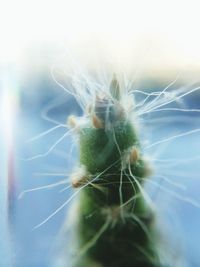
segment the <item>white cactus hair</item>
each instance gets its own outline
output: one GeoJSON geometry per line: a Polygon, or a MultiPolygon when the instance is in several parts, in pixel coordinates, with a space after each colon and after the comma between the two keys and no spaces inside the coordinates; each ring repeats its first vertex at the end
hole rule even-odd
{"type": "Polygon", "coordinates": [[[74,56],[71,52],[67,50],[67,57],[59,59],[51,69],[52,78],[66,93],[72,95],[77,101],[84,113],[86,111],[88,104],[94,103],[97,96],[107,96],[108,98],[113,99],[113,97],[109,89],[112,80],[116,77],[118,83],[121,91],[122,96],[120,102],[129,115],[133,115],[136,113],[137,117],[151,112],[170,111],[166,106],[172,103],[178,104],[180,106],[170,110],[172,111],[191,112],[198,112],[198,109],[192,110],[180,108],[184,106],[184,98],[200,90],[200,85],[198,79],[191,78],[187,71],[182,69],[179,71],[172,71],[173,75],[168,75],[168,71],[166,69],[166,75],[158,71],[158,79],[156,79],[156,71],[153,77],[154,81],[162,83],[163,87],[155,91],[152,91],[150,87],[143,90],[137,89],[141,87],[139,83],[144,79],[141,73],[142,66],[130,68],[130,66],[127,68],[122,64],[116,67],[108,61],[103,62],[97,57],[95,63],[85,63],[74,56]],[[136,103],[135,99],[139,94],[141,101],[136,103]],[[164,78],[166,86],[163,86],[162,77],[164,78]],[[167,76],[171,77],[167,81],[167,76]],[[191,82],[187,83],[189,79],[191,82]]]}
{"type": "Polygon", "coordinates": [[[127,105],[127,98],[129,95],[130,84],[128,84],[127,78],[124,74],[118,73],[118,74],[111,70],[106,73],[99,73],[95,72],[91,73],[87,73],[82,69],[75,70],[71,71],[71,74],[63,72],[59,72],[54,66],[52,69],[52,76],[56,83],[64,89],[68,93],[72,95],[77,101],[84,111],[89,103],[93,103],[98,95],[100,97],[106,96],[110,99],[114,99],[109,89],[112,80],[116,77],[117,81],[118,81],[122,96],[121,102],[127,105]],[[65,82],[67,82],[67,87],[60,83],[60,79],[65,82]]]}

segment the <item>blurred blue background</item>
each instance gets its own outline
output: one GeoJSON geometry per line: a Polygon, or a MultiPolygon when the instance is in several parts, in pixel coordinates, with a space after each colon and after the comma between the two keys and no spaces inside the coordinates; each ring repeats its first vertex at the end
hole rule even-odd
{"type": "MultiPolygon", "coordinates": [[[[19,195],[25,190],[31,189],[58,182],[67,177],[75,164],[78,157],[76,147],[72,147],[73,141],[70,136],[66,138],[59,144],[46,156],[29,160],[27,159],[46,152],[67,130],[64,128],[58,128],[46,135],[27,144],[27,140],[55,126],[52,120],[65,124],[68,114],[81,115],[81,110],[74,98],[64,92],[52,81],[51,76],[47,73],[40,76],[31,77],[20,85],[21,89],[18,101],[19,107],[14,130],[14,144],[13,181],[14,187],[9,200],[9,224],[13,259],[12,264],[17,267],[44,267],[51,266],[55,253],[55,249],[61,227],[66,219],[66,212],[70,205],[62,210],[46,223],[33,231],[34,226],[39,224],[67,200],[72,193],[71,188],[61,193],[63,185],[53,188],[45,189],[26,193],[19,199],[19,195]]],[[[159,210],[159,215],[165,223],[166,231],[169,231],[168,238],[173,240],[179,253],[183,250],[183,256],[191,267],[200,266],[199,256],[200,250],[199,244],[200,236],[199,224],[200,220],[200,209],[185,201],[177,198],[167,192],[154,186],[149,183],[148,188],[159,210]]],[[[156,158],[164,159],[181,158],[184,162],[164,162],[159,167],[170,181],[180,184],[188,188],[185,192],[166,182],[157,179],[157,184],[180,195],[192,201],[200,202],[199,192],[200,184],[199,174],[200,168],[199,159],[188,160],[199,156],[200,142],[199,134],[195,134],[180,138],[168,143],[163,148],[159,145],[161,155],[156,158]]],[[[157,123],[153,123],[154,119],[162,116],[157,114],[144,117],[143,122],[150,144],[174,134],[191,130],[198,127],[200,118],[198,113],[192,112],[186,115],[178,112],[164,114],[171,119],[157,123]]],[[[184,105],[188,108],[200,108],[200,94],[196,93],[184,99],[184,105]]],[[[145,81],[141,86],[141,90],[148,85],[149,90],[156,91],[166,86],[161,80],[156,86],[154,81],[145,81]]],[[[156,147],[152,147],[146,154],[154,155],[156,147]]],[[[158,163],[154,161],[155,168],[158,163]]]]}

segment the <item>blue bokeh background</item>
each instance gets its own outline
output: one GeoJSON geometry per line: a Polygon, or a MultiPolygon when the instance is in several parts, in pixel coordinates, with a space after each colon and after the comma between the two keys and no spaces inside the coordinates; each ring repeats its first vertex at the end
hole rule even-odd
{"type": "MultiPolygon", "coordinates": [[[[58,182],[62,179],[66,178],[78,159],[76,147],[71,147],[74,141],[71,136],[67,137],[46,156],[31,160],[27,159],[47,151],[52,144],[66,132],[66,128],[60,128],[32,142],[25,141],[55,126],[47,117],[65,124],[68,114],[81,115],[81,110],[74,98],[61,90],[52,80],[51,76],[42,74],[38,77],[31,77],[20,84],[21,90],[19,98],[19,109],[15,126],[14,141],[15,145],[14,178],[14,189],[10,201],[9,212],[10,232],[12,248],[12,266],[21,267],[43,267],[52,266],[53,258],[55,254],[55,248],[60,230],[64,222],[67,224],[68,219],[66,215],[69,205],[63,209],[50,220],[39,228],[32,230],[35,226],[39,224],[67,200],[72,193],[71,189],[61,192],[63,185],[53,188],[35,191],[27,193],[20,199],[19,195],[25,190],[58,182]],[[63,176],[42,175],[42,173],[61,173],[63,176]]],[[[199,255],[200,251],[199,243],[200,237],[200,209],[165,192],[149,184],[148,187],[158,207],[159,215],[166,224],[166,231],[169,231],[169,236],[183,253],[183,257],[187,259],[188,266],[195,267],[200,265],[199,255]]],[[[194,134],[185,137],[179,138],[165,146],[160,156],[164,159],[179,158],[186,160],[178,164],[171,162],[168,168],[170,179],[187,187],[187,191],[183,192],[172,185],[156,180],[158,184],[181,195],[185,195],[190,199],[200,202],[199,190],[200,186],[200,160],[187,160],[187,159],[199,156],[200,146],[200,134],[194,134]]],[[[186,118],[183,113],[176,112],[165,114],[170,120],[152,124],[154,117],[146,116],[143,122],[146,136],[148,136],[150,144],[166,137],[171,136],[176,133],[185,132],[198,127],[200,120],[200,113],[188,113],[186,118]],[[179,120],[174,118],[179,115],[179,120]]],[[[188,108],[200,108],[200,94],[196,93],[184,99],[184,105],[188,108]]],[[[151,86],[149,90],[159,90],[167,85],[161,82],[154,86],[154,81],[149,81],[151,86]]],[[[146,154],[152,155],[156,151],[154,146],[146,154]]],[[[164,114],[154,114],[158,118],[164,114]]],[[[141,83],[141,91],[144,84],[141,83]]],[[[71,245],[65,243],[66,247],[71,245]]],[[[145,80],[145,88],[147,83],[145,80]]]]}

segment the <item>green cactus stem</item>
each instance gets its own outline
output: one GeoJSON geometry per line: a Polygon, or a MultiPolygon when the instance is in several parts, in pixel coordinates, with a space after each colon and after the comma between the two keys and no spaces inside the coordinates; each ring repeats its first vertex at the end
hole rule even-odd
{"type": "Polygon", "coordinates": [[[76,228],[77,246],[73,267],[157,267],[161,266],[157,250],[157,237],[154,230],[155,216],[148,197],[143,188],[144,178],[150,176],[150,169],[143,157],[141,151],[141,147],[134,124],[130,120],[128,115],[120,102],[121,98],[120,86],[115,76],[111,83],[108,95],[97,95],[96,99],[89,109],[88,120],[80,126],[78,131],[79,141],[80,166],[82,173],[72,179],[72,183],[75,188],[81,188],[78,209],[76,216],[77,220],[76,228]]]}

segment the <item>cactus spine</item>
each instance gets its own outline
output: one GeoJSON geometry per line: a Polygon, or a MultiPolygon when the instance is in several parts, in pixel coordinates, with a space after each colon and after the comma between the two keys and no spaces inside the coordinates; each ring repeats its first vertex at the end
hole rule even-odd
{"type": "MultiPolygon", "coordinates": [[[[73,176],[72,183],[75,188],[81,187],[77,216],[76,234],[77,236],[77,250],[74,256],[76,259],[72,267],[157,267],[161,266],[156,248],[156,235],[154,231],[155,216],[153,210],[149,204],[148,197],[143,188],[144,177],[149,176],[150,172],[149,168],[141,153],[141,148],[135,127],[121,102],[122,96],[121,89],[115,76],[110,85],[109,94],[99,95],[96,93],[95,101],[88,107],[88,119],[78,128],[80,163],[81,173],[73,176]]],[[[70,118],[70,122],[72,126],[76,125],[75,118],[70,118]]]]}

